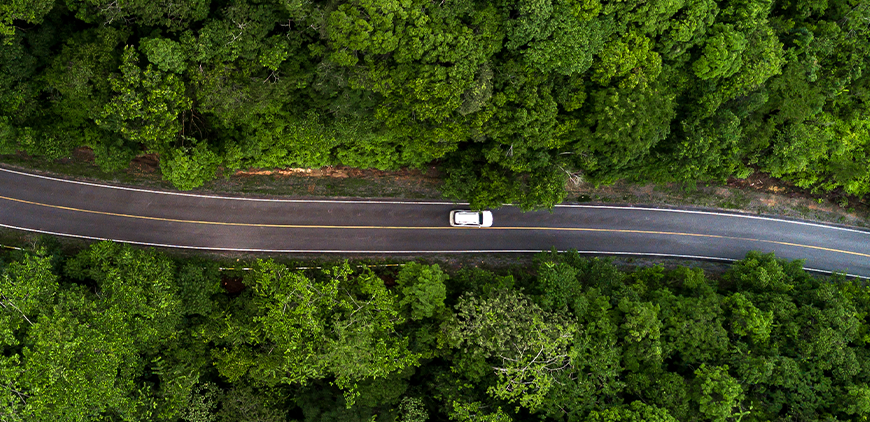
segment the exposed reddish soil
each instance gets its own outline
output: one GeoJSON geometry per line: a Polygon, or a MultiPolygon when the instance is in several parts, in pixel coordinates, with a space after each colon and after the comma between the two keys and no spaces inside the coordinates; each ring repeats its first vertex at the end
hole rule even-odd
{"type": "Polygon", "coordinates": [[[343,166],[329,166],[315,169],[309,168],[288,168],[268,170],[262,169],[258,169],[240,170],[233,173],[233,176],[242,177],[268,175],[281,177],[304,176],[308,177],[359,178],[378,178],[387,177],[395,179],[436,179],[440,176],[437,167],[433,165],[429,167],[426,171],[405,168],[394,171],[385,171],[374,169],[362,169],[343,166]]]}
{"type": "Polygon", "coordinates": [[[156,154],[143,154],[133,159],[129,168],[128,171],[136,173],[156,173],[159,169],[159,156],[156,154]]]}
{"type": "Polygon", "coordinates": [[[81,147],[74,150],[72,154],[76,160],[81,161],[93,163],[94,161],[94,153],[92,149],[88,147],[81,147]]]}
{"type": "MultiPolygon", "coordinates": [[[[385,171],[374,169],[362,169],[343,166],[330,166],[319,168],[286,168],[266,170],[254,168],[236,171],[229,177],[245,177],[268,175],[279,177],[295,177],[302,176],[319,178],[323,177],[343,179],[348,178],[390,178],[396,180],[425,180],[436,181],[441,177],[436,164],[424,170],[404,168],[394,171],[385,171]]],[[[159,172],[159,155],[151,153],[140,155],[133,159],[127,172],[134,174],[151,174],[159,172]]],[[[79,147],[72,152],[70,157],[58,159],[57,162],[66,163],[74,161],[92,163],[94,162],[94,151],[88,147],[79,147]]],[[[226,169],[220,168],[219,173],[223,173],[226,169]]]]}
{"type": "Polygon", "coordinates": [[[802,189],[795,186],[791,183],[783,180],[773,178],[768,175],[763,173],[755,172],[745,179],[732,178],[728,178],[727,185],[736,188],[747,190],[752,190],[764,192],[768,192],[783,195],[790,197],[797,197],[802,189]]]}

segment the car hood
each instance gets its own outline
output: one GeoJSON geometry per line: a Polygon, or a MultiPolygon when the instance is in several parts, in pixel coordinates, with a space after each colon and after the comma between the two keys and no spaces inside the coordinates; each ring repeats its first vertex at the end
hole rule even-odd
{"type": "Polygon", "coordinates": [[[492,226],[493,222],[493,217],[491,212],[485,211],[482,216],[482,220],[483,220],[481,225],[484,227],[488,227],[492,226]]]}

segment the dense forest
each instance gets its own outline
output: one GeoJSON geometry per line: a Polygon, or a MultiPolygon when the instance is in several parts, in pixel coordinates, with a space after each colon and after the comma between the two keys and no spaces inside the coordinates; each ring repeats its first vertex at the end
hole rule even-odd
{"type": "Polygon", "coordinates": [[[248,269],[221,270],[217,261],[172,258],[158,252],[104,241],[71,256],[45,245],[0,255],[0,416],[4,422],[60,421],[312,422],[537,421],[805,421],[866,420],[870,413],[870,291],[865,284],[838,276],[819,278],[806,275],[800,264],[753,252],[718,277],[707,276],[701,269],[650,267],[624,273],[605,260],[582,258],[576,253],[538,255],[531,264],[493,271],[474,267],[451,270],[412,261],[400,267],[377,267],[345,262],[300,269],[270,260],[253,261],[248,269]]]}
{"type": "Polygon", "coordinates": [[[862,0],[174,0],[6,0],[0,9],[0,154],[18,151],[53,158],[65,156],[78,146],[92,147],[98,164],[105,170],[124,168],[138,153],[158,153],[164,177],[183,190],[197,187],[223,169],[342,166],[387,169],[438,162],[446,176],[444,193],[481,207],[510,202],[529,208],[560,202],[567,178],[606,183],[621,178],[665,182],[689,182],[747,176],[757,170],[821,192],[835,190],[860,197],[870,193],[870,71],[870,2],[862,0]]]}

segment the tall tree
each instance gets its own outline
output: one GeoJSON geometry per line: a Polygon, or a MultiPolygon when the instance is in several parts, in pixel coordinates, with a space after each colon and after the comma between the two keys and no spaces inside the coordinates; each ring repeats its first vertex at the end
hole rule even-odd
{"type": "Polygon", "coordinates": [[[355,275],[346,262],[320,274],[324,281],[313,280],[272,261],[260,261],[246,280],[254,287],[255,296],[251,299],[251,308],[227,311],[227,324],[215,333],[217,367],[224,376],[234,381],[246,375],[265,385],[302,384],[325,377],[334,377],[336,385],[345,391],[349,403],[353,403],[358,382],[385,377],[392,373],[416,364],[417,356],[407,350],[408,339],[397,336],[397,326],[403,322],[395,296],[387,290],[382,281],[369,271],[355,275]],[[266,353],[269,349],[280,353],[266,353]],[[235,345],[231,350],[225,345],[235,345]]]}
{"type": "Polygon", "coordinates": [[[567,369],[570,364],[568,345],[575,327],[573,321],[553,314],[546,313],[522,294],[513,291],[497,290],[486,297],[464,296],[456,306],[458,323],[455,333],[451,339],[467,357],[462,359],[485,360],[496,377],[496,382],[486,390],[492,397],[519,404],[533,410],[539,407],[554,384],[554,376],[559,372],[567,369]]]}

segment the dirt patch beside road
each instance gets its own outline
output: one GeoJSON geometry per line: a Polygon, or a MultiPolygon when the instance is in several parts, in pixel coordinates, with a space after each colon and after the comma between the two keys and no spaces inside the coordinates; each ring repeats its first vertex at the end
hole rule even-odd
{"type": "Polygon", "coordinates": [[[762,175],[754,175],[747,179],[730,179],[725,184],[699,183],[694,186],[679,184],[642,184],[620,181],[608,186],[595,187],[590,184],[571,185],[567,187],[569,194],[565,201],[581,203],[621,203],[635,205],[698,207],[722,209],[819,221],[865,227],[870,227],[870,204],[840,194],[836,192],[825,196],[817,196],[808,191],[792,186],[785,182],[762,175]]]}

